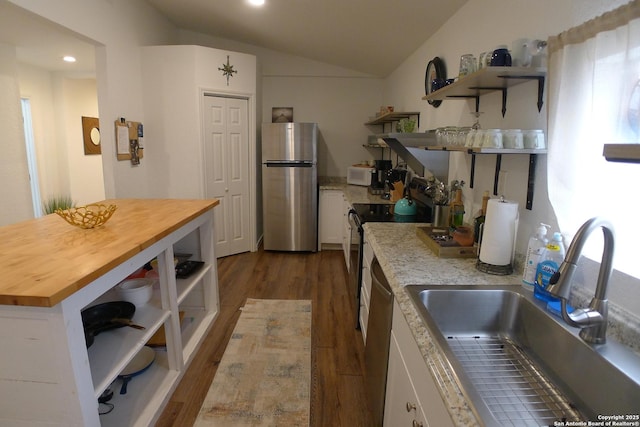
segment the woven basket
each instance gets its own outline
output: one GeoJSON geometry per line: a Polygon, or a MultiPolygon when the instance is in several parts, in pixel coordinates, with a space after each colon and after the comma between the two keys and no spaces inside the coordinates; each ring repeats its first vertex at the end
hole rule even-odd
{"type": "Polygon", "coordinates": [[[116,210],[117,206],[112,204],[108,205],[100,204],[89,204],[89,205],[62,210],[60,209],[55,210],[55,213],[61,217],[70,224],[81,228],[88,229],[98,227],[106,223],[116,210]]]}

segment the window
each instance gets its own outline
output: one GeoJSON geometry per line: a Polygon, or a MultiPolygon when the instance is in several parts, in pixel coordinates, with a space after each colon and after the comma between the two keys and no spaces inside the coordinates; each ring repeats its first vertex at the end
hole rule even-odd
{"type": "MultiPolygon", "coordinates": [[[[616,230],[616,250],[614,268],[640,279],[640,261],[637,254],[640,231],[636,229],[636,216],[640,210],[636,188],[640,182],[640,165],[607,162],[602,155],[604,143],[640,143],[640,17],[640,1],[634,1],[628,4],[550,39],[549,44],[549,143],[548,170],[549,196],[562,231],[573,233],[590,217],[601,215],[612,221],[616,230]]],[[[584,255],[598,262],[602,257],[602,236],[595,233],[586,244],[584,255]]]]}

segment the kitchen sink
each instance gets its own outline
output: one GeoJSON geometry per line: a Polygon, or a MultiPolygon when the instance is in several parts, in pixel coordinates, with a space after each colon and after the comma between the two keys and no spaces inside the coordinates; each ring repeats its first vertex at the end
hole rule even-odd
{"type": "Polygon", "coordinates": [[[416,308],[442,350],[455,374],[455,380],[463,391],[479,419],[487,426],[554,425],[554,421],[604,421],[606,416],[631,416],[625,420],[638,421],[640,394],[640,356],[609,338],[606,344],[597,345],[587,344],[578,335],[579,330],[565,325],[561,319],[546,311],[546,304],[534,298],[532,294],[518,286],[409,285],[405,288],[416,308]]]}

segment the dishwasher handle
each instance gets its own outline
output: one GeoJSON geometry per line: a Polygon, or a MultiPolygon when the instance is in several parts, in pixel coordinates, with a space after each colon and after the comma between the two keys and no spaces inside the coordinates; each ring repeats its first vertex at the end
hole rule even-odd
{"type": "Polygon", "coordinates": [[[376,257],[372,262],[371,267],[372,287],[388,300],[392,300],[393,294],[391,288],[376,257]]]}

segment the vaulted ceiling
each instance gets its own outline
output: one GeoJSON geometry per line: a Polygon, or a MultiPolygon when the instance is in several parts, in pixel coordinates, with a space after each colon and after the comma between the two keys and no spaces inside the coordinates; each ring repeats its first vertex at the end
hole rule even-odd
{"type": "Polygon", "coordinates": [[[253,7],[245,0],[146,0],[180,28],[246,43],[323,62],[382,77],[386,76],[410,55],[468,0],[267,0],[262,7],[253,7]]]}
{"type": "MultiPolygon", "coordinates": [[[[409,56],[468,0],[267,0],[262,7],[253,7],[245,0],[144,0],[164,15],[179,28],[245,43],[330,64],[384,78],[409,56]]],[[[95,65],[93,46],[67,30],[27,12],[5,0],[0,0],[0,42],[16,45],[19,60],[60,72],[67,67],[59,58],[72,49],[85,65],[77,64],[75,68],[91,73],[95,65]]]]}

